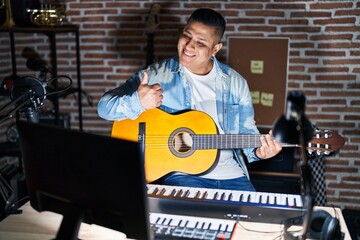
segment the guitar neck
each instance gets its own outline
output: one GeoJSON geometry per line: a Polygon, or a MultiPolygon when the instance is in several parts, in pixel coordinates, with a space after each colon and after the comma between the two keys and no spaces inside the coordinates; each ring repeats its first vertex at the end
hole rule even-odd
{"type": "MultiPolygon", "coordinates": [[[[202,134],[198,135],[192,135],[193,143],[192,147],[194,150],[207,149],[222,149],[245,148],[256,148],[261,146],[260,137],[263,136],[267,136],[264,134],[252,134],[248,135],[226,134],[222,134],[218,135],[212,134],[202,134]]],[[[281,143],[282,147],[298,147],[298,145],[296,144],[281,143]]]]}
{"type": "Polygon", "coordinates": [[[154,34],[152,33],[147,33],[147,51],[146,62],[146,66],[148,66],[153,63],[154,59],[154,42],[152,41],[154,41],[153,37],[154,39],[154,34]]]}
{"type": "Polygon", "coordinates": [[[159,16],[158,16],[160,9],[160,4],[153,4],[151,8],[150,14],[146,25],[147,43],[147,58],[146,67],[153,63],[154,57],[154,41],[153,43],[154,36],[154,32],[159,25],[159,16]]]}

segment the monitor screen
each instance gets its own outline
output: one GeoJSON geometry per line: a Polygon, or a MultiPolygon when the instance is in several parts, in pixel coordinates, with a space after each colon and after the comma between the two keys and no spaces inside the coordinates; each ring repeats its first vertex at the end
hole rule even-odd
{"type": "Polygon", "coordinates": [[[44,124],[19,121],[18,125],[19,137],[26,179],[31,205],[37,211],[50,211],[63,215],[63,219],[55,239],[78,239],[78,233],[81,222],[98,225],[123,232],[128,238],[145,239],[150,239],[149,218],[145,176],[143,160],[143,153],[138,142],[132,142],[106,136],[72,130],[44,124]]]}

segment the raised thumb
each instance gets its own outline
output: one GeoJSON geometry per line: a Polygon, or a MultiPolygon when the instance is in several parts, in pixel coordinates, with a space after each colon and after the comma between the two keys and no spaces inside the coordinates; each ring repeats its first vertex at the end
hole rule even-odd
{"type": "Polygon", "coordinates": [[[142,79],[141,82],[142,85],[147,85],[148,83],[148,73],[145,71],[142,79]]]}

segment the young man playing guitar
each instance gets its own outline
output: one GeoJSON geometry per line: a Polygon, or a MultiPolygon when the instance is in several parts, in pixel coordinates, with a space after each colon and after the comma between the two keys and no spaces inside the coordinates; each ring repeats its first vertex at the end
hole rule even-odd
{"type": "MultiPolygon", "coordinates": [[[[179,38],[177,47],[178,51],[178,56],[150,65],[147,69],[140,71],[130,78],[125,84],[105,93],[98,105],[98,115],[107,120],[121,121],[129,119],[136,119],[145,112],[158,108],[171,114],[188,110],[196,110],[204,112],[210,115],[216,125],[219,134],[258,134],[259,132],[255,124],[251,95],[246,81],[240,74],[228,66],[219,62],[215,56],[222,46],[221,40],[226,26],[224,18],[217,12],[211,9],[202,8],[194,11],[190,17],[179,38]]],[[[249,175],[246,167],[245,160],[250,162],[273,157],[281,151],[282,145],[269,134],[261,137],[259,147],[254,147],[226,149],[220,149],[213,165],[207,170],[198,174],[190,174],[179,171],[175,171],[165,175],[161,178],[162,184],[177,186],[199,187],[256,191],[249,179],[249,175]]],[[[183,141],[179,146],[187,144],[191,146],[192,140],[185,136],[183,141]]],[[[169,144],[177,145],[177,137],[169,144]]],[[[202,119],[192,119],[194,123],[202,119]]],[[[163,123],[163,128],[167,125],[172,123],[163,123]]],[[[193,161],[192,165],[196,166],[196,161],[193,161]]],[[[145,149],[148,147],[145,140],[145,149]]],[[[157,161],[156,157],[151,161],[157,161]]]]}

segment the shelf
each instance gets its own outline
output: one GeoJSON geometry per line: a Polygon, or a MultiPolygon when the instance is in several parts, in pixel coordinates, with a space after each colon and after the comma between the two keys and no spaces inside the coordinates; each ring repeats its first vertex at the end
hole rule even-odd
{"type": "MultiPolygon", "coordinates": [[[[77,26],[73,25],[63,25],[65,26],[47,27],[18,27],[4,28],[0,28],[0,32],[5,32],[9,33],[10,41],[10,46],[12,65],[12,71],[14,75],[17,75],[16,59],[15,50],[15,33],[40,33],[45,35],[49,38],[51,61],[52,70],[51,73],[53,78],[58,76],[57,67],[56,34],[61,33],[67,33],[71,32],[75,34],[76,50],[77,74],[77,84],[78,104],[79,124],[79,128],[82,132],[83,127],[82,120],[82,100],[81,96],[82,92],[81,87],[80,57],[79,36],[79,31],[77,26]]],[[[55,117],[55,121],[58,122],[59,120],[59,106],[58,97],[53,101],[54,107],[55,117]]]]}

